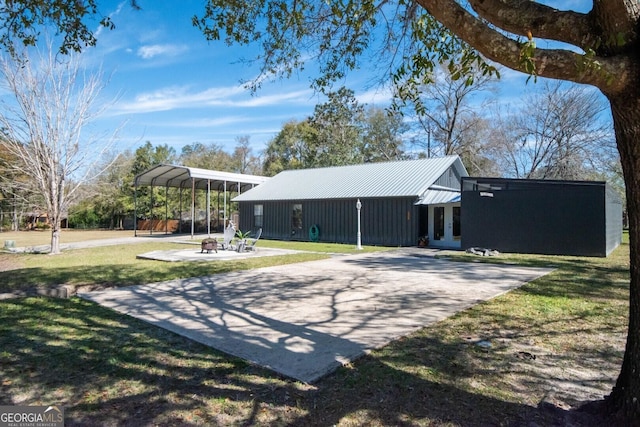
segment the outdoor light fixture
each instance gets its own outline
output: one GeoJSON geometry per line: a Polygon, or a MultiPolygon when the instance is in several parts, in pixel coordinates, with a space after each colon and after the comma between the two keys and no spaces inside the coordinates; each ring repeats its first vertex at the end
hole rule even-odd
{"type": "Polygon", "coordinates": [[[356,249],[358,250],[362,250],[361,239],[361,212],[362,204],[360,200],[361,199],[357,199],[356,207],[357,211],[357,244],[356,249]]]}

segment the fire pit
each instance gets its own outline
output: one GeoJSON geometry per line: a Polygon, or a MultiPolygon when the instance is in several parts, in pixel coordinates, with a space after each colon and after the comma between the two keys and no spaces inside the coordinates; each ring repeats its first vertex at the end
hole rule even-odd
{"type": "Polygon", "coordinates": [[[207,253],[209,253],[213,250],[216,254],[217,252],[217,240],[213,238],[207,238],[202,240],[201,245],[201,253],[203,253],[206,249],[207,253]]]}

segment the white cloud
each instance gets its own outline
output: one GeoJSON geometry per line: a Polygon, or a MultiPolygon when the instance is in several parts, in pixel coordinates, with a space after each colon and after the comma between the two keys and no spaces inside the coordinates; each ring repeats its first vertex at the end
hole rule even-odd
{"type": "Polygon", "coordinates": [[[225,107],[246,108],[276,106],[282,106],[283,104],[312,105],[311,90],[297,90],[262,96],[251,96],[247,90],[241,84],[232,86],[210,88],[197,92],[192,92],[189,86],[171,86],[159,89],[155,91],[138,94],[132,101],[125,102],[116,107],[116,114],[133,114],[203,107],[225,107]]]}
{"type": "Polygon", "coordinates": [[[137,54],[140,57],[144,59],[151,59],[157,56],[177,56],[187,51],[188,51],[188,46],[184,45],[164,44],[154,44],[152,45],[148,45],[142,46],[138,49],[137,54]]]}
{"type": "Polygon", "coordinates": [[[223,117],[188,120],[181,120],[176,122],[166,123],[156,123],[157,126],[166,126],[182,128],[213,128],[248,122],[252,121],[252,118],[248,116],[223,116],[223,117]]]}
{"type": "Polygon", "coordinates": [[[294,104],[315,105],[315,102],[310,99],[313,93],[311,89],[304,89],[302,90],[296,90],[288,92],[284,92],[271,95],[257,96],[251,97],[246,100],[234,102],[231,105],[238,107],[254,107],[277,106],[281,106],[284,104],[294,104]]]}
{"type": "Polygon", "coordinates": [[[373,88],[361,93],[356,94],[356,98],[359,103],[368,105],[369,106],[385,106],[391,103],[392,95],[392,90],[389,84],[388,86],[384,87],[373,88]]]}

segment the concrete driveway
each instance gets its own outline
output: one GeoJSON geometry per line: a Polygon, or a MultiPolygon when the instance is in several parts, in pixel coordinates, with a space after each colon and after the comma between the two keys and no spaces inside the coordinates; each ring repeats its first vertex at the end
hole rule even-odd
{"type": "Polygon", "coordinates": [[[504,293],[551,271],[547,269],[473,263],[461,263],[435,259],[425,251],[413,248],[377,253],[337,256],[331,259],[195,278],[79,294],[83,298],[146,321],[222,351],[245,359],[306,383],[312,383],[341,365],[353,360],[365,353],[480,302],[504,293]]]}

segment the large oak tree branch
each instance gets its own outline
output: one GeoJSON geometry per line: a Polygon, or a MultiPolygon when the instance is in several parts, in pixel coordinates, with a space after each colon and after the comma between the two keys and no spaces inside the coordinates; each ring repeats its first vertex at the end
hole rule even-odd
{"type": "Polygon", "coordinates": [[[590,14],[593,21],[594,30],[600,34],[605,48],[609,51],[613,53],[625,51],[629,49],[633,49],[638,37],[638,20],[640,16],[640,2],[637,0],[594,0],[593,10],[590,14]]]}
{"type": "Polygon", "coordinates": [[[560,49],[535,49],[529,58],[522,58],[524,45],[495,30],[466,10],[456,0],[415,0],[439,21],[454,33],[489,59],[515,70],[525,72],[523,59],[529,59],[535,66],[535,73],[540,76],[565,80],[596,86],[604,92],[613,94],[628,88],[629,81],[638,73],[634,69],[634,64],[630,57],[620,56],[607,58],[596,56],[589,58],[577,53],[560,49]]]}
{"type": "Polygon", "coordinates": [[[585,50],[594,46],[596,39],[591,29],[589,15],[571,11],[561,11],[532,1],[512,0],[470,0],[470,5],[480,16],[498,27],[511,33],[523,36],[527,36],[529,32],[535,37],[565,42],[579,47],[585,50]]]}

